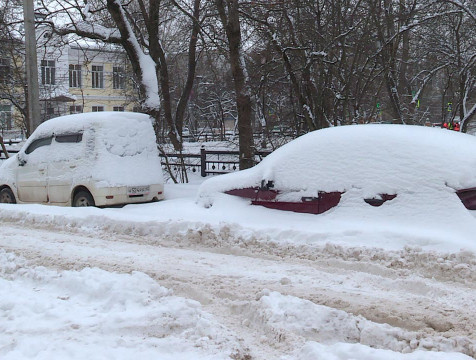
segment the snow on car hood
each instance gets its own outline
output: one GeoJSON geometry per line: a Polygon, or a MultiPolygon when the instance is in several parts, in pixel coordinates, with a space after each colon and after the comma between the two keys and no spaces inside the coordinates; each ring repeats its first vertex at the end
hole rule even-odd
{"type": "Polygon", "coordinates": [[[10,184],[14,183],[15,179],[14,165],[17,161],[15,156],[9,156],[11,157],[5,160],[0,163],[0,184],[10,184]]]}
{"type": "Polygon", "coordinates": [[[400,125],[361,125],[329,128],[309,133],[283,146],[264,159],[261,163],[250,169],[209,179],[203,183],[199,190],[199,197],[205,197],[217,192],[257,186],[263,181],[273,180],[276,189],[284,191],[300,191],[304,193],[315,193],[319,191],[347,191],[354,188],[359,189],[364,196],[374,196],[381,193],[397,193],[402,190],[416,190],[422,187],[447,190],[476,187],[476,139],[472,136],[436,128],[400,125]]]}

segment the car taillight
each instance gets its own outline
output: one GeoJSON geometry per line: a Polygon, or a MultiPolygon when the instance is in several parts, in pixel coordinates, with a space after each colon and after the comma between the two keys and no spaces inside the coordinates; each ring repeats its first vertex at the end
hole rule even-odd
{"type": "Polygon", "coordinates": [[[115,197],[112,195],[108,195],[110,196],[106,196],[106,199],[112,199],[115,197]]]}
{"type": "Polygon", "coordinates": [[[162,193],[162,191],[158,192],[158,195],[161,195],[162,193]]]}

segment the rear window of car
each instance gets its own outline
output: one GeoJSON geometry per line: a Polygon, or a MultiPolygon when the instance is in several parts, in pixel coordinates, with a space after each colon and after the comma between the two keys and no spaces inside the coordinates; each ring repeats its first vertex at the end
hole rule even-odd
{"type": "Polygon", "coordinates": [[[115,129],[108,129],[107,132],[103,131],[102,134],[102,141],[107,151],[111,154],[122,157],[131,157],[139,155],[145,151],[149,151],[149,148],[155,146],[155,138],[151,142],[149,128],[141,126],[138,124],[132,123],[137,127],[119,127],[115,129]]]}
{"type": "Polygon", "coordinates": [[[55,135],[55,140],[60,143],[78,143],[82,141],[82,137],[84,135],[81,133],[77,133],[73,134],[65,134],[55,135]]]}
{"type": "Polygon", "coordinates": [[[35,150],[41,147],[46,146],[51,144],[52,140],[52,136],[48,136],[50,137],[42,138],[38,139],[33,141],[28,147],[25,151],[26,154],[30,154],[31,153],[35,150]]]}

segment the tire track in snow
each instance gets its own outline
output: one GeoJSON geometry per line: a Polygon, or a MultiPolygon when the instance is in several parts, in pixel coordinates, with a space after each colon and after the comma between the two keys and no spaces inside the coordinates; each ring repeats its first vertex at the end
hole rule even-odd
{"type": "Polygon", "coordinates": [[[96,235],[79,235],[77,231],[63,231],[58,227],[41,224],[30,229],[14,224],[0,228],[1,246],[30,259],[34,264],[70,270],[91,266],[118,272],[142,271],[153,277],[162,285],[172,289],[179,295],[199,300],[206,310],[212,313],[236,332],[253,354],[279,354],[294,347],[299,340],[291,334],[278,339],[260,326],[249,326],[248,319],[242,317],[242,309],[256,301],[256,296],[264,289],[268,289],[362,316],[378,323],[385,323],[418,332],[422,338],[428,336],[443,336],[447,338],[466,337],[466,343],[458,344],[466,354],[474,356],[474,348],[476,321],[474,287],[463,282],[442,281],[408,273],[408,269],[386,265],[377,257],[359,260],[331,256],[324,252],[318,256],[313,254],[311,259],[305,256],[293,256],[299,252],[288,247],[286,252],[276,244],[262,244],[256,239],[249,240],[245,246],[231,246],[227,241],[231,236],[204,235],[208,229],[204,229],[194,237],[191,231],[161,237],[151,236],[138,237],[125,234],[100,232],[96,235]],[[268,251],[270,246],[280,251],[268,251]]]}

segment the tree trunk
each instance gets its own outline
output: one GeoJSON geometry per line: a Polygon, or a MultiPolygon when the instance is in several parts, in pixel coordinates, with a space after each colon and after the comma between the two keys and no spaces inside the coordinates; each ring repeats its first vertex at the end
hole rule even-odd
{"type": "Polygon", "coordinates": [[[215,0],[220,19],[225,30],[228,42],[230,62],[236,96],[236,103],[238,115],[239,145],[240,159],[240,170],[251,168],[254,164],[254,146],[252,126],[252,103],[250,90],[247,81],[243,52],[241,41],[241,35],[238,0],[215,0]]]}
{"type": "MultiPolygon", "coordinates": [[[[136,37],[127,19],[124,11],[120,2],[113,0],[107,0],[107,8],[111,16],[121,35],[121,44],[126,52],[131,63],[132,68],[135,74],[140,81],[139,89],[142,99],[145,99],[145,110],[157,121],[159,121],[160,107],[152,105],[148,102],[151,96],[151,89],[147,88],[148,79],[144,79],[145,76],[143,66],[144,58],[148,57],[157,65],[155,52],[160,52],[160,47],[158,44],[158,39],[154,39],[155,33],[151,32],[151,40],[157,40],[151,44],[151,55],[144,54],[140,48],[136,37]],[[157,41],[157,47],[154,46],[157,41]]],[[[175,150],[181,150],[181,143],[178,138],[175,124],[171,115],[170,102],[169,83],[167,67],[163,66],[159,69],[161,74],[160,83],[164,98],[165,117],[169,128],[169,138],[173,145],[175,150]]],[[[159,3],[156,1],[151,2],[151,10],[154,9],[154,5],[159,3]]],[[[154,23],[158,21],[156,17],[152,17],[150,22],[154,23]]],[[[157,98],[160,95],[156,94],[157,98]]],[[[156,91],[159,89],[152,89],[156,91]]]]}

